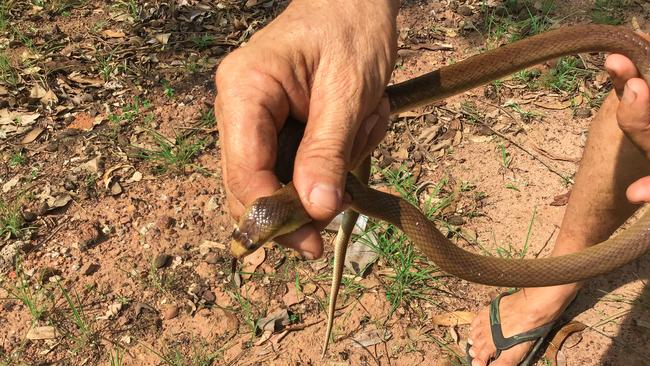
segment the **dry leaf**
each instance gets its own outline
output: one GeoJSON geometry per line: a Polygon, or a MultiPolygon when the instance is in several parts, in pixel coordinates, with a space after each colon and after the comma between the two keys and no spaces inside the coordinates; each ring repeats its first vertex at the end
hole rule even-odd
{"type": "Polygon", "coordinates": [[[47,202],[48,210],[49,211],[64,207],[70,202],[72,201],[72,197],[68,194],[66,193],[62,193],[64,194],[60,194],[55,197],[49,197],[46,202],[47,202]]]}
{"type": "Polygon", "coordinates": [[[223,244],[213,241],[208,240],[204,240],[199,246],[199,252],[202,256],[208,253],[213,249],[225,250],[226,246],[223,244]]]}
{"type": "Polygon", "coordinates": [[[168,44],[169,39],[171,35],[171,33],[159,33],[161,34],[157,34],[154,36],[155,40],[161,44],[165,45],[168,44]]]}
{"type": "Polygon", "coordinates": [[[45,96],[45,95],[47,91],[39,84],[35,84],[30,90],[30,98],[35,99],[39,99],[45,96]]]}
{"type": "Polygon", "coordinates": [[[290,324],[289,314],[287,309],[282,309],[272,313],[265,317],[258,320],[257,324],[259,328],[265,331],[276,332],[282,330],[286,326],[290,324]]]}
{"type": "Polygon", "coordinates": [[[40,102],[45,105],[52,105],[58,103],[58,98],[55,93],[51,90],[48,90],[44,96],[40,98],[40,102]]]}
{"type": "Polygon", "coordinates": [[[99,173],[101,164],[100,157],[98,156],[84,163],[79,166],[80,169],[85,170],[91,173],[99,173]]]}
{"type": "Polygon", "coordinates": [[[421,334],[420,334],[419,330],[413,327],[410,326],[406,328],[406,333],[409,339],[414,341],[418,341],[420,337],[421,334]]]}
{"type": "Polygon", "coordinates": [[[458,345],[459,343],[459,336],[455,328],[455,327],[451,326],[453,327],[449,327],[449,330],[451,338],[453,339],[455,344],[458,345]]]}
{"type": "Polygon", "coordinates": [[[297,291],[295,284],[291,283],[287,283],[287,292],[283,297],[282,299],[284,303],[287,307],[297,304],[303,301],[304,300],[304,296],[297,291]]]}
{"type": "MultiPolygon", "coordinates": [[[[367,225],[368,217],[364,215],[359,215],[354,227],[352,233],[356,235],[360,235],[364,233],[367,225]]],[[[331,221],[325,229],[330,231],[337,232],[342,221],[344,212],[341,212],[331,221]]]]}
{"type": "Polygon", "coordinates": [[[9,192],[10,190],[16,186],[19,182],[21,177],[20,175],[17,175],[15,176],[4,184],[2,188],[2,191],[5,193],[9,192]]]}
{"type": "Polygon", "coordinates": [[[54,339],[58,337],[58,334],[56,330],[53,326],[42,326],[38,327],[34,327],[29,330],[26,336],[26,339],[31,340],[39,340],[54,339]]]}
{"type": "Polygon", "coordinates": [[[125,181],[127,182],[125,183],[130,183],[142,181],[143,175],[141,172],[137,171],[135,171],[133,175],[125,181]]]}
{"type": "Polygon", "coordinates": [[[378,253],[370,248],[371,245],[377,245],[378,241],[375,233],[371,231],[351,243],[348,248],[344,261],[344,266],[358,275],[362,275],[370,265],[376,261],[378,257],[378,253]]]}
{"type": "Polygon", "coordinates": [[[400,118],[416,118],[421,116],[422,114],[421,112],[411,111],[404,111],[406,112],[399,113],[398,116],[400,118]]]}
{"type": "Polygon", "coordinates": [[[564,206],[567,204],[570,197],[571,192],[570,190],[565,193],[555,196],[553,202],[550,203],[550,206],[555,206],[557,207],[564,206]]]}
{"type": "Polygon", "coordinates": [[[244,258],[242,268],[242,272],[246,272],[242,276],[245,280],[251,277],[251,273],[255,272],[261,263],[263,263],[266,257],[265,250],[264,248],[260,248],[244,258]]]}
{"type": "Polygon", "coordinates": [[[86,85],[94,87],[99,87],[103,85],[104,85],[104,81],[98,78],[89,78],[81,75],[77,72],[73,72],[67,76],[68,79],[79,84],[86,85]]]}
{"type": "Polygon", "coordinates": [[[310,295],[314,293],[318,288],[319,287],[315,284],[310,282],[310,283],[305,284],[302,289],[302,293],[306,295],[310,295]]]}
{"type": "Polygon", "coordinates": [[[114,302],[116,303],[111,304],[106,312],[104,316],[98,316],[97,319],[103,320],[107,320],[115,316],[119,313],[123,306],[123,304],[119,302],[114,302]]]}
{"type": "Polygon", "coordinates": [[[35,127],[37,128],[33,128],[30,132],[25,135],[21,141],[21,144],[28,144],[36,140],[44,130],[44,129],[40,127],[35,127]]]}
{"type": "Polygon", "coordinates": [[[125,37],[125,33],[119,31],[108,29],[101,32],[101,34],[105,36],[107,38],[121,38],[125,37]]]}
{"type": "Polygon", "coordinates": [[[32,124],[40,117],[40,113],[25,113],[9,111],[8,109],[2,109],[0,112],[0,125],[9,125],[28,126],[32,124]]]}
{"type": "Polygon", "coordinates": [[[122,187],[121,186],[117,180],[114,180],[110,185],[110,193],[112,196],[116,196],[122,193],[123,191],[122,187]]]}
{"type": "Polygon", "coordinates": [[[308,262],[310,267],[311,267],[314,272],[318,272],[327,267],[328,265],[328,263],[326,259],[319,259],[321,260],[311,261],[308,262]]]}
{"type": "Polygon", "coordinates": [[[358,348],[361,347],[366,347],[381,343],[390,339],[392,336],[390,332],[386,330],[381,330],[375,329],[362,333],[358,335],[354,338],[354,347],[358,348]]]}
{"type": "Polygon", "coordinates": [[[113,184],[115,176],[110,175],[114,172],[118,170],[126,170],[133,169],[135,168],[131,165],[127,164],[118,164],[114,166],[105,171],[103,175],[103,180],[105,189],[109,189],[111,184],[113,184]]]}
{"type": "Polygon", "coordinates": [[[399,149],[398,150],[394,155],[396,157],[400,160],[406,160],[409,156],[409,154],[407,148],[403,146],[399,149]]]}
{"type": "Polygon", "coordinates": [[[69,124],[67,128],[71,129],[75,129],[85,131],[91,131],[94,126],[94,118],[88,114],[83,112],[76,115],[74,120],[69,124]]]}
{"type": "Polygon", "coordinates": [[[455,311],[442,314],[436,315],[431,319],[430,323],[435,325],[446,326],[452,326],[469,324],[474,320],[475,314],[471,312],[461,311],[455,311]]]}
{"type": "Polygon", "coordinates": [[[31,66],[33,67],[29,67],[22,70],[23,75],[32,75],[36,74],[43,69],[40,68],[42,67],[35,66],[31,66]]]}

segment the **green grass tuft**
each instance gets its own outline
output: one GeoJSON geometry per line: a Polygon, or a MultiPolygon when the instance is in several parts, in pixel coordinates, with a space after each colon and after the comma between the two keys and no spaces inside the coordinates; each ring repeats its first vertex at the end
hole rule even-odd
{"type": "Polygon", "coordinates": [[[18,238],[23,237],[29,229],[25,224],[26,224],[17,204],[9,204],[0,197],[0,238],[4,238],[8,233],[11,237],[18,238]]]}
{"type": "MultiPolygon", "coordinates": [[[[391,306],[390,313],[394,312],[399,306],[407,306],[414,301],[419,300],[433,302],[429,292],[438,287],[437,278],[431,275],[438,271],[436,266],[429,263],[427,259],[414,249],[413,245],[403,233],[393,226],[382,223],[379,223],[370,227],[369,231],[373,231],[377,238],[377,243],[366,241],[366,245],[376,252],[381,260],[386,263],[386,267],[394,269],[394,274],[387,275],[387,281],[385,285],[386,296],[391,306]]],[[[413,204],[418,205],[417,189],[412,174],[403,167],[401,169],[393,170],[386,169],[381,172],[388,184],[393,188],[405,199],[413,204]]],[[[440,197],[441,192],[447,181],[443,180],[435,187],[434,191],[423,205],[422,211],[430,220],[441,210],[451,203],[453,196],[449,195],[440,197]]]]}
{"type": "Polygon", "coordinates": [[[577,91],[580,85],[580,81],[593,74],[594,71],[586,70],[581,60],[577,57],[569,56],[571,57],[563,57],[559,59],[557,65],[546,74],[541,77],[540,82],[546,87],[558,92],[563,92],[572,93],[577,91]]]}
{"type": "Polygon", "coordinates": [[[483,25],[483,30],[486,32],[488,40],[488,48],[492,48],[498,46],[501,41],[513,42],[527,37],[541,33],[549,29],[556,21],[551,15],[557,6],[555,0],[546,0],[541,2],[541,6],[534,7],[532,1],[522,1],[512,0],[505,2],[497,8],[490,8],[485,5],[482,6],[482,12],[484,16],[483,25]]]}
{"type": "Polygon", "coordinates": [[[209,34],[204,34],[206,35],[196,36],[191,39],[192,42],[195,47],[201,50],[204,50],[208,48],[214,44],[215,40],[213,36],[209,34]]]}
{"type": "Polygon", "coordinates": [[[591,11],[591,16],[592,22],[599,24],[616,25],[621,25],[625,20],[625,16],[622,11],[631,4],[631,0],[596,0],[591,11]]]}
{"type": "Polygon", "coordinates": [[[16,71],[10,63],[8,57],[2,52],[0,52],[0,83],[9,86],[15,86],[18,82],[18,76],[16,71]]]}
{"type": "Polygon", "coordinates": [[[140,156],[144,159],[155,163],[154,172],[161,174],[172,171],[177,172],[182,172],[185,167],[191,165],[192,161],[197,157],[204,147],[206,143],[202,140],[194,141],[178,136],[172,141],[155,131],[151,130],[149,132],[158,147],[153,150],[143,150],[140,156]]]}

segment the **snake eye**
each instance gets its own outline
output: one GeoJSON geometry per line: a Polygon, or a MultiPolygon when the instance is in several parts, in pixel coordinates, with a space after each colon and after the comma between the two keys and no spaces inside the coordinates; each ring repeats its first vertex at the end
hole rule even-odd
{"type": "Polygon", "coordinates": [[[258,246],[251,240],[246,232],[244,232],[240,231],[238,227],[235,227],[231,235],[234,241],[238,242],[241,245],[248,250],[252,250],[257,249],[258,246]]]}

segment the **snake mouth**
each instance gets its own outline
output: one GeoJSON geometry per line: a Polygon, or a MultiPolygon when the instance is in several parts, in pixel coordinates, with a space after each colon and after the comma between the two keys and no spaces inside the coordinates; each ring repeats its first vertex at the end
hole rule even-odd
{"type": "Polygon", "coordinates": [[[262,245],[255,242],[250,238],[248,233],[241,231],[236,225],[231,235],[232,237],[230,249],[232,254],[235,258],[240,259],[252,253],[262,245]]]}

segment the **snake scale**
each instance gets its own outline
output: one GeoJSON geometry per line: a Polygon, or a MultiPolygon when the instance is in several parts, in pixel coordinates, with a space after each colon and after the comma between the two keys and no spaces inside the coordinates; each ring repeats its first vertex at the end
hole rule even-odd
{"type": "MultiPolygon", "coordinates": [[[[367,176],[360,180],[349,173],[345,188],[352,198],[351,211],[346,212],[346,218],[336,240],[335,261],[325,346],[327,348],[348,238],[358,213],[393,224],[405,233],[426,257],[446,272],[469,281],[486,285],[508,287],[534,287],[558,285],[580,281],[610,272],[643,255],[650,249],[650,213],[646,213],[621,233],[603,242],[576,253],[561,256],[538,259],[512,259],[483,256],[462,249],[450,242],[417,208],[401,198],[369,188],[365,183],[367,176]]],[[[562,56],[586,52],[610,52],[624,55],[632,60],[645,80],[650,83],[650,43],[632,31],[621,27],[600,25],[578,25],[550,31],[486,52],[407,81],[388,86],[386,92],[390,100],[391,113],[395,114],[445,98],[509,75],[524,68],[562,56]]],[[[290,232],[311,221],[303,207],[293,185],[288,183],[271,196],[260,198],[247,207],[234,231],[231,251],[235,257],[240,258],[252,252],[275,237],[290,232]]],[[[288,139],[296,146],[301,136],[298,132],[288,139]]],[[[289,154],[277,160],[292,160],[293,155],[289,154]]]]}

